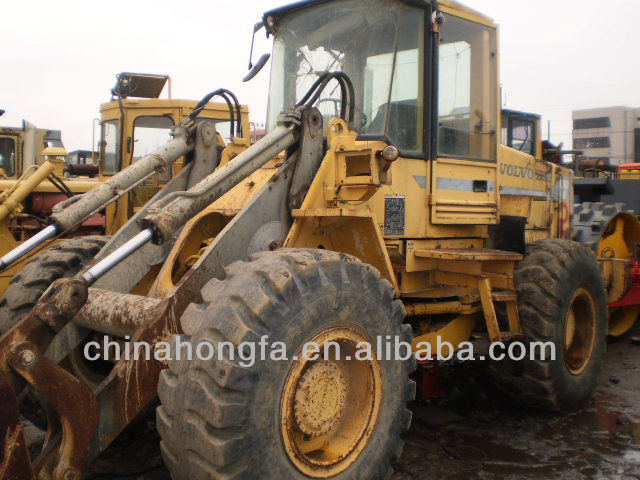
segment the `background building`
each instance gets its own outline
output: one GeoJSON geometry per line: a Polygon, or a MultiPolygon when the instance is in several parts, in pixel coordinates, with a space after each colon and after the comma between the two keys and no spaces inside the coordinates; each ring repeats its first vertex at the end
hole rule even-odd
{"type": "Polygon", "coordinates": [[[618,165],[622,163],[640,162],[640,109],[618,106],[573,111],[573,149],[584,151],[584,157],[591,159],[604,159],[608,165],[618,165]]]}

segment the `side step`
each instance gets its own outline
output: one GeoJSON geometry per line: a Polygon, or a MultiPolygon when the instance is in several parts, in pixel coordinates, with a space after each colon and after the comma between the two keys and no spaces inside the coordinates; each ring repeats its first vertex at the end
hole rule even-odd
{"type": "Polygon", "coordinates": [[[424,258],[448,260],[471,261],[519,261],[523,259],[523,255],[519,253],[499,250],[480,248],[476,249],[448,248],[421,249],[415,250],[414,255],[417,257],[424,258]]]}
{"type": "Polygon", "coordinates": [[[517,301],[517,297],[515,293],[516,292],[510,291],[494,291],[493,290],[492,295],[494,302],[513,302],[517,301]]]}
{"type": "Polygon", "coordinates": [[[434,262],[434,269],[431,274],[433,283],[457,286],[475,286],[478,290],[489,336],[492,342],[504,341],[511,336],[511,332],[520,332],[520,326],[514,280],[514,274],[515,264],[524,258],[522,254],[515,252],[482,248],[421,248],[413,251],[413,255],[418,258],[434,262]],[[495,302],[505,303],[509,327],[509,332],[501,332],[495,309],[495,302]]]}

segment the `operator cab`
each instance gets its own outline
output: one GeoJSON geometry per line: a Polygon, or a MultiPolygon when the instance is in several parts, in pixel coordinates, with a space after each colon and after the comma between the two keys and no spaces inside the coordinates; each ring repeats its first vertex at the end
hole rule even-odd
{"type": "Polygon", "coordinates": [[[503,109],[501,113],[501,143],[504,145],[537,158],[541,158],[540,135],[539,128],[541,119],[540,115],[513,110],[503,109]]]}
{"type": "MultiPolygon", "coordinates": [[[[357,133],[356,141],[378,141],[397,147],[400,155],[390,172],[414,167],[415,177],[425,178],[424,189],[430,196],[430,224],[485,225],[499,223],[498,132],[499,119],[497,27],[490,19],[452,0],[308,0],[268,12],[262,18],[268,34],[274,36],[272,56],[267,130],[274,131],[279,113],[304,99],[306,93],[325,72],[340,72],[350,79],[354,94],[332,81],[326,84],[314,104],[326,119],[335,116],[336,105],[343,104],[342,90],[347,90],[349,116],[353,111],[353,120],[346,123],[357,133]],[[410,160],[431,160],[429,171],[410,160]]],[[[386,193],[378,193],[370,202],[386,202],[386,193]]],[[[410,210],[421,207],[402,203],[399,208],[410,210]]],[[[351,120],[342,112],[343,121],[351,120]]]]}
{"type": "MultiPolygon", "coordinates": [[[[440,10],[436,11],[431,3],[408,0],[308,0],[268,12],[262,17],[268,33],[274,35],[267,129],[272,130],[281,111],[297,102],[324,71],[343,71],[351,78],[355,90],[353,127],[359,134],[359,139],[384,140],[398,147],[403,157],[433,158],[443,156],[480,160],[495,160],[497,145],[497,62],[496,29],[490,20],[454,2],[444,1],[438,3],[440,10]]],[[[327,119],[337,116],[341,100],[340,87],[335,83],[328,83],[315,105],[327,119]]]]}

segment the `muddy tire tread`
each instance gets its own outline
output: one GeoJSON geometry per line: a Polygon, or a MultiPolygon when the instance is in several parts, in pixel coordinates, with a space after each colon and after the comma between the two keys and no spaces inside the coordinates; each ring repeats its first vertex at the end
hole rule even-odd
{"type": "MultiPolygon", "coordinates": [[[[536,242],[528,245],[526,258],[517,265],[515,273],[515,280],[521,326],[526,338],[525,342],[544,342],[557,340],[557,312],[564,299],[565,290],[563,286],[570,280],[572,265],[587,265],[595,269],[594,288],[599,318],[600,334],[596,338],[596,346],[593,350],[603,353],[606,334],[606,317],[605,290],[594,255],[590,248],[578,242],[556,239],[549,239],[536,242]]],[[[571,409],[585,400],[584,395],[568,392],[562,383],[552,362],[537,359],[532,361],[528,360],[508,368],[500,362],[492,367],[492,372],[503,395],[520,406],[557,411],[571,409]]],[[[587,380],[595,386],[596,377],[602,366],[602,354],[598,356],[587,380]]],[[[556,358],[556,362],[563,362],[563,358],[556,358]]]]}
{"type": "MultiPolygon", "coordinates": [[[[237,346],[244,341],[254,341],[273,332],[281,315],[286,314],[291,305],[298,305],[311,300],[315,293],[312,286],[320,284],[340,295],[340,287],[352,281],[372,290],[361,294],[377,296],[388,308],[389,324],[406,342],[411,340],[411,328],[402,324],[405,314],[401,301],[393,299],[391,285],[374,269],[347,255],[324,250],[286,249],[253,255],[249,261],[236,262],[227,267],[225,281],[211,280],[202,289],[203,304],[191,304],[184,313],[181,322],[184,333],[179,340],[193,344],[203,341],[229,341],[237,346]],[[219,319],[214,327],[210,318],[219,319]]],[[[192,479],[198,480],[215,479],[234,480],[256,478],[256,469],[269,469],[251,462],[252,432],[245,426],[251,422],[249,411],[252,395],[259,379],[257,368],[243,368],[228,359],[221,362],[215,358],[207,363],[197,358],[190,362],[173,360],[161,374],[158,390],[161,405],[157,410],[157,421],[163,458],[175,480],[192,479]]],[[[409,428],[411,414],[405,404],[415,396],[415,383],[408,378],[414,364],[406,362],[402,399],[404,407],[398,411],[393,420],[392,434],[379,454],[387,464],[374,478],[387,479],[392,475],[391,461],[401,454],[403,442],[399,434],[409,428]]]]}
{"type": "Polygon", "coordinates": [[[56,279],[71,276],[78,272],[82,266],[95,256],[106,243],[109,237],[94,235],[67,239],[54,245],[35,256],[15,275],[0,301],[0,333],[4,332],[16,323],[21,317],[29,312],[49,285],[56,279]]]}

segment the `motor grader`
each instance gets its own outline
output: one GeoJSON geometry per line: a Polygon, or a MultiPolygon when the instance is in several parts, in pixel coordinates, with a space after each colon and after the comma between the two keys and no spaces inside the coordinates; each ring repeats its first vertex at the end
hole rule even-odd
{"type": "MultiPolygon", "coordinates": [[[[94,163],[71,163],[61,156],[51,155],[48,163],[41,151],[44,147],[61,147],[60,132],[36,129],[28,122],[23,130],[7,129],[0,131],[0,146],[7,145],[2,166],[7,178],[0,180],[2,211],[0,221],[0,257],[43,230],[53,210],[76,200],[73,196],[85,193],[108,180],[116,173],[123,170],[168,140],[170,128],[184,119],[196,107],[197,101],[171,98],[171,78],[167,75],[147,74],[123,72],[118,74],[111,101],[100,105],[100,127],[99,154],[94,163]],[[168,90],[168,98],[160,98],[164,90],[168,90]]],[[[115,232],[143,205],[179,171],[184,160],[180,159],[161,172],[153,174],[128,190],[120,192],[110,204],[101,208],[75,228],[68,236],[89,238],[75,240],[66,247],[84,250],[92,258],[104,244],[107,236],[115,232]]],[[[240,106],[232,93],[224,102],[207,104],[199,116],[199,121],[209,121],[217,125],[221,136],[219,144],[224,153],[223,162],[243,150],[249,143],[249,124],[247,106],[240,106]]],[[[21,262],[0,273],[0,295],[4,294],[12,280],[25,264],[21,262]]],[[[12,290],[19,291],[32,288],[28,284],[38,280],[28,276],[19,280],[12,290]]],[[[0,301],[0,332],[7,323],[6,298],[0,301]]],[[[46,285],[41,282],[33,286],[41,294],[46,285]]]]}
{"type": "MultiPolygon", "coordinates": [[[[0,127],[0,254],[5,254],[34,234],[46,224],[45,216],[52,205],[50,199],[55,199],[54,203],[75,194],[84,193],[94,186],[96,182],[86,181],[88,177],[74,179],[73,190],[69,189],[69,178],[65,172],[65,152],[60,130],[39,129],[29,122],[23,121],[22,128],[0,127]]],[[[0,273],[0,294],[4,292],[15,273],[15,269],[0,273]]],[[[90,219],[83,228],[89,230],[99,228],[94,219],[90,219]]]]}
{"type": "MultiPolygon", "coordinates": [[[[216,152],[216,134],[199,135],[198,108],[172,131],[173,141],[133,165],[138,177],[191,151],[182,171],[136,213],[90,261],[70,253],[67,265],[83,263],[76,276],[55,280],[33,308],[0,338],[2,466],[5,478],[80,479],[87,465],[158,398],[157,422],[163,458],[174,479],[256,478],[389,478],[412,415],[406,405],[416,391],[410,376],[416,361],[385,358],[378,339],[435,345],[438,338],[456,346],[474,334],[494,343],[519,340],[553,342],[558,358],[496,363],[491,369],[498,387],[514,402],[538,408],[573,409],[593,391],[604,350],[607,292],[597,259],[587,247],[571,240],[572,171],[500,144],[497,29],[492,20],[451,0],[309,0],[267,12],[259,24],[274,39],[266,137],[206,175],[194,173],[216,152]],[[110,364],[70,366],[67,359],[103,335],[115,342],[166,346],[230,343],[237,348],[265,339],[286,344],[286,358],[266,358],[247,366],[226,349],[209,358],[128,356],[110,364]],[[47,419],[48,437],[37,458],[30,458],[20,420],[21,401],[32,391],[47,419]],[[302,350],[309,341],[317,346],[338,345],[343,355],[310,359],[302,350]],[[377,354],[356,360],[361,345],[370,345],[377,354]]],[[[51,228],[61,232],[101,204],[108,192],[95,189],[66,209],[53,214],[51,228]]]]}

